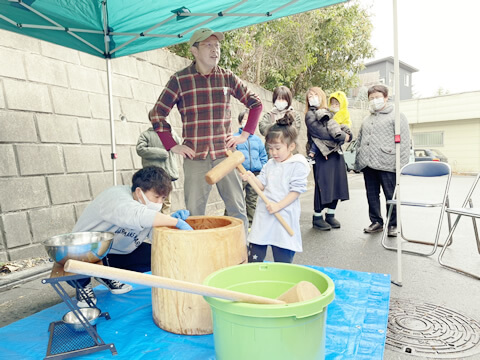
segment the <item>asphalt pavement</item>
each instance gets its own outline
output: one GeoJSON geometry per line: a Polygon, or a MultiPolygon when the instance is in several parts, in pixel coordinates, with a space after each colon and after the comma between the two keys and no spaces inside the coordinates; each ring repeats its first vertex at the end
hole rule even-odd
{"type": "MultiPolygon", "coordinates": [[[[362,174],[349,173],[350,200],[340,203],[337,208],[336,217],[341,223],[341,228],[328,231],[322,231],[312,228],[313,200],[313,189],[301,196],[302,209],[301,224],[304,251],[295,255],[294,263],[340,268],[366,272],[387,273],[395,280],[399,280],[396,252],[385,250],[381,244],[381,233],[367,234],[363,232],[363,228],[369,225],[368,208],[362,174]]],[[[478,322],[480,321],[480,281],[446,269],[439,265],[437,260],[439,249],[433,256],[425,257],[407,254],[402,254],[402,286],[391,285],[391,298],[409,301],[433,304],[454,311],[478,322]]],[[[30,273],[9,275],[8,280],[0,278],[0,328],[62,301],[50,285],[41,283],[41,279],[49,276],[49,265],[34,269],[24,270],[30,273]]],[[[447,250],[444,260],[480,274],[480,256],[476,250],[471,221],[461,220],[455,233],[453,245],[447,250]]],[[[433,239],[436,227],[436,216],[434,210],[412,208],[403,211],[404,227],[407,236],[424,240],[433,239]]],[[[449,194],[451,206],[460,206],[474,178],[473,176],[453,176],[449,194]]],[[[387,345],[384,358],[393,360],[414,359],[422,358],[413,355],[391,350],[387,345]]],[[[415,193],[423,195],[428,187],[412,184],[402,189],[402,194],[415,193]]],[[[465,352],[465,356],[459,351],[456,359],[480,359],[480,347],[476,346],[474,351],[465,352]]],[[[440,243],[444,241],[448,233],[445,219],[440,238],[440,243]]],[[[427,190],[441,191],[433,181],[427,190]]],[[[424,249],[424,246],[412,245],[417,249],[424,249]]],[[[395,239],[390,237],[391,244],[395,245],[395,239]]],[[[272,260],[270,251],[267,256],[267,260],[272,260]]],[[[405,248],[413,244],[405,244],[405,248]]],[[[74,292],[69,289],[73,297],[74,292]]]]}

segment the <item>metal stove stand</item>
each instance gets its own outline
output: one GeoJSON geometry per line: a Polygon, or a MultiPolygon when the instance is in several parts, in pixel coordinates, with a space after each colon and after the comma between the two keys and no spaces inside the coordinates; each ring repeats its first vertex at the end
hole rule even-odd
{"type": "MultiPolygon", "coordinates": [[[[92,353],[105,350],[110,350],[113,355],[118,355],[114,343],[107,344],[103,341],[97,332],[96,325],[92,326],[80,310],[76,303],[71,298],[59,282],[65,281],[74,286],[81,296],[88,304],[90,308],[97,307],[86,294],[78,282],[78,280],[90,277],[83,275],[72,275],[68,276],[53,277],[41,280],[43,284],[50,284],[74,314],[83,326],[85,331],[76,331],[62,321],[56,321],[49,324],[49,340],[45,359],[64,359],[92,353]]],[[[109,320],[111,316],[106,312],[102,312],[99,316],[109,320]]]]}

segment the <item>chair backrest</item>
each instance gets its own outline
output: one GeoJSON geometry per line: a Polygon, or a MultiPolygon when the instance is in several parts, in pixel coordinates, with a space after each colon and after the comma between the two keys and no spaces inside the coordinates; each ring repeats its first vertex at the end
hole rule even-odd
{"type": "MultiPolygon", "coordinates": [[[[433,203],[445,203],[448,196],[448,188],[449,190],[452,175],[450,166],[446,163],[430,161],[410,163],[404,166],[401,170],[400,178],[398,183],[402,185],[408,191],[402,191],[404,198],[410,201],[414,201],[433,203]]],[[[398,186],[395,186],[395,194],[397,194],[398,186]]]]}
{"type": "Polygon", "coordinates": [[[451,174],[451,168],[447,163],[430,161],[423,162],[417,162],[408,164],[404,166],[401,170],[401,175],[405,175],[425,177],[435,177],[449,175],[451,174]]]}

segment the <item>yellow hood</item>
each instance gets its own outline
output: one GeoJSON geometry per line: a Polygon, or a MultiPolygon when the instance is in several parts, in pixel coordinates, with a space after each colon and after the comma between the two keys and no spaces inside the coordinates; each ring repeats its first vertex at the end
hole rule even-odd
{"type": "Polygon", "coordinates": [[[352,125],[350,118],[350,115],[348,109],[348,101],[346,96],[344,92],[340,91],[337,91],[329,95],[328,102],[328,107],[332,106],[331,105],[331,99],[334,98],[338,100],[340,104],[340,110],[335,114],[333,118],[338,124],[343,125],[341,124],[348,126],[350,129],[352,125]]]}

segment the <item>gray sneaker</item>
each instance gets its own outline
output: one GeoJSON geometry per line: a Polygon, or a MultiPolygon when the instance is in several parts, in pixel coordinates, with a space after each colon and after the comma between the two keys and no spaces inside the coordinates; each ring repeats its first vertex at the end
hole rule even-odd
{"type": "Polygon", "coordinates": [[[91,282],[88,284],[84,287],[80,289],[76,288],[76,294],[77,306],[80,308],[85,308],[90,307],[88,300],[96,306],[97,300],[93,290],[91,282]]]}
{"type": "Polygon", "coordinates": [[[101,284],[105,286],[112,294],[123,294],[128,292],[132,290],[132,286],[131,285],[122,283],[116,280],[105,279],[99,278],[94,278],[101,284]]]}

